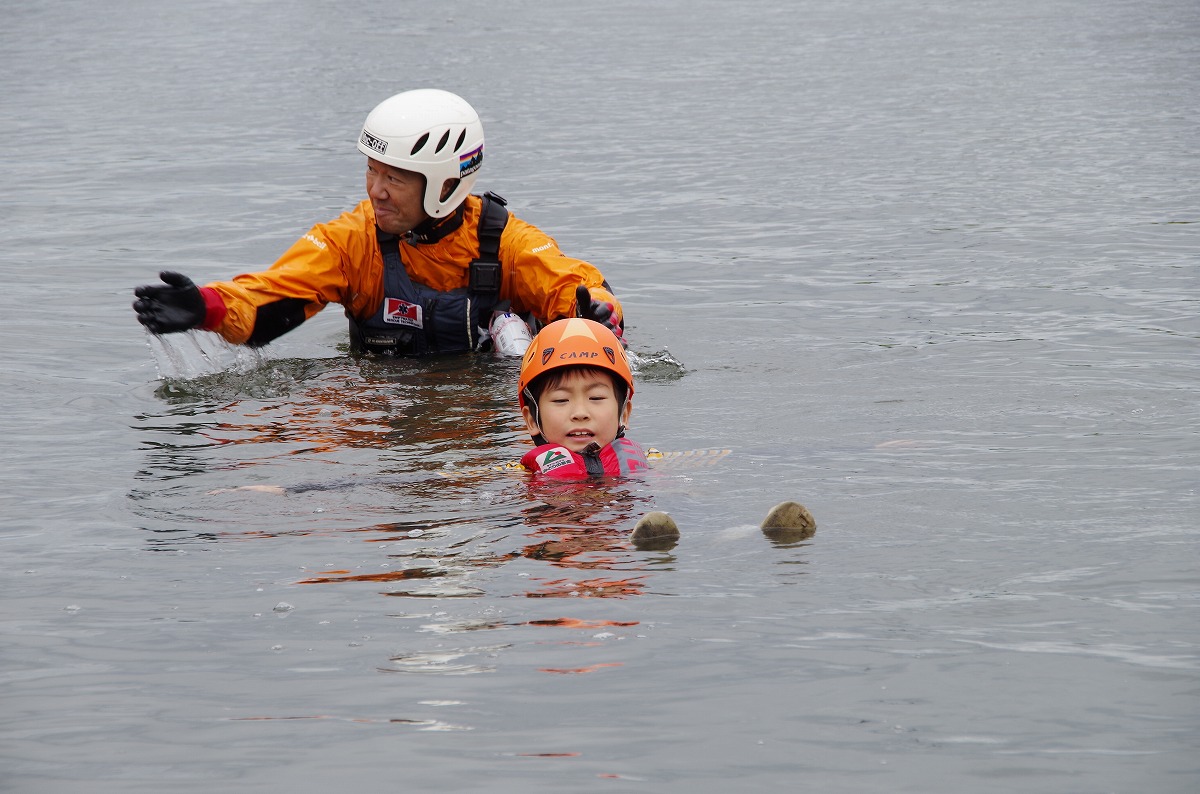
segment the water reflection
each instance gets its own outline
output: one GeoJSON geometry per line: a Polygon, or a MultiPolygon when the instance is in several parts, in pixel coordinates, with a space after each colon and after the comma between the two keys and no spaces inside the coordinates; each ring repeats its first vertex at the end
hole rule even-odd
{"type": "MultiPolygon", "coordinates": [[[[268,478],[264,471],[299,456],[330,473],[311,489],[336,488],[340,480],[357,482],[383,475],[399,481],[461,459],[495,461],[521,434],[510,390],[516,372],[503,363],[458,357],[426,363],[338,359],[319,361],[273,361],[248,373],[227,372],[161,386],[170,392],[162,413],[136,415],[133,429],[141,435],[146,462],[136,476],[143,485],[129,494],[139,516],[159,518],[150,507],[162,494],[162,482],[192,477],[204,493],[247,486],[268,478]]],[[[263,532],[275,535],[281,528],[254,514],[246,517],[252,525],[263,519],[263,532]]],[[[312,467],[280,466],[288,475],[313,477],[312,467]]],[[[168,512],[181,508],[177,500],[164,502],[161,508],[168,512]]],[[[291,488],[292,483],[272,483],[291,488]]]]}
{"type": "MultiPolygon", "coordinates": [[[[444,549],[434,549],[425,544],[386,556],[405,568],[360,574],[349,568],[325,570],[299,580],[298,584],[321,584],[363,582],[394,584],[420,582],[420,587],[406,586],[386,590],[383,595],[398,597],[460,597],[483,592],[464,583],[465,576],[481,569],[495,567],[520,557],[569,571],[620,571],[622,575],[610,578],[592,576],[579,582],[559,575],[529,578],[535,586],[523,594],[531,598],[570,596],[621,597],[640,594],[645,589],[641,576],[628,576],[624,571],[644,569],[645,559],[632,556],[628,533],[639,516],[652,506],[639,481],[539,482],[522,475],[507,475],[512,493],[508,502],[511,511],[474,537],[452,543],[444,549]],[[494,548],[508,539],[508,531],[515,522],[526,529],[524,545],[507,551],[494,548]]],[[[429,528],[409,522],[379,525],[366,530],[377,536],[371,542],[429,541],[429,528]]],[[[655,557],[654,565],[662,565],[664,557],[655,557]]]]}
{"type": "Polygon", "coordinates": [[[341,447],[373,447],[381,450],[399,443],[460,443],[464,450],[477,449],[495,431],[515,424],[515,370],[504,363],[463,356],[427,363],[349,359],[272,361],[247,373],[225,372],[184,381],[165,381],[157,392],[172,408],[160,415],[140,415],[135,429],[167,434],[166,438],[148,442],[158,449],[170,449],[175,436],[200,435],[211,444],[304,444],[307,451],[328,452],[341,447]]]}
{"type": "Polygon", "coordinates": [[[362,560],[313,572],[298,580],[298,585],[365,583],[387,586],[382,595],[425,599],[475,598],[485,593],[472,574],[521,558],[545,564],[557,573],[527,578],[526,598],[627,597],[644,593],[643,558],[635,557],[627,536],[639,517],[653,507],[647,484],[641,481],[537,482],[508,465],[528,444],[511,399],[516,363],[464,356],[424,361],[344,358],[319,361],[271,361],[244,373],[219,373],[170,384],[166,411],[136,417],[147,459],[130,499],[157,546],[177,546],[182,542],[355,536],[387,550],[373,571],[362,560]],[[261,482],[276,473],[294,477],[297,470],[308,476],[327,471],[330,476],[298,482],[261,482]],[[514,528],[525,534],[516,544],[510,540],[514,528]],[[585,572],[578,580],[563,574],[585,572]]]}
{"type": "MultiPolygon", "coordinates": [[[[561,630],[568,635],[557,643],[600,646],[602,636],[634,629],[641,621],[618,603],[669,587],[651,584],[676,561],[669,552],[636,550],[627,537],[640,516],[654,508],[652,495],[679,466],[706,468],[724,459],[728,449],[662,457],[646,480],[573,482],[535,481],[511,464],[529,444],[513,403],[517,363],[465,356],[421,362],[368,359],[268,360],[244,369],[164,382],[157,390],[163,409],[134,418],[145,460],[129,500],[155,550],[287,540],[296,554],[322,562],[286,579],[289,585],[360,588],[395,605],[396,619],[422,618],[419,635],[492,637],[477,632],[561,630]],[[527,604],[597,604],[588,614],[496,616],[497,604],[514,597],[527,604]]],[[[513,644],[488,641],[431,647],[416,637],[391,650],[381,672],[459,676],[494,671],[497,657],[513,644]]],[[[622,662],[589,658],[536,669],[551,675],[579,675],[619,666],[622,662]]],[[[683,369],[665,353],[643,362],[653,378],[679,377],[683,369]]]]}

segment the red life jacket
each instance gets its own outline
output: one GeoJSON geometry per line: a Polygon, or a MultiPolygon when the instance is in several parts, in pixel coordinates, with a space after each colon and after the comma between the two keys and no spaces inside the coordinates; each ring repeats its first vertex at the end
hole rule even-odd
{"type": "Polygon", "coordinates": [[[627,476],[646,471],[650,468],[644,452],[637,443],[622,437],[602,448],[594,442],[578,454],[563,446],[554,444],[543,444],[526,453],[521,460],[522,466],[535,474],[564,479],[579,479],[591,476],[627,476]]]}

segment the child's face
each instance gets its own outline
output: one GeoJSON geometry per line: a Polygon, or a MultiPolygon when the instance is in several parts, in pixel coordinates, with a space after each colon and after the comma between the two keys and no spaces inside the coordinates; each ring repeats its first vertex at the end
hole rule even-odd
{"type": "Polygon", "coordinates": [[[593,441],[603,447],[615,439],[620,425],[627,423],[632,408],[627,401],[623,413],[618,403],[612,380],[604,371],[579,370],[568,373],[560,383],[544,390],[537,400],[540,429],[529,406],[524,406],[523,413],[530,435],[536,435],[539,430],[548,442],[566,447],[575,452],[581,451],[593,441]]]}

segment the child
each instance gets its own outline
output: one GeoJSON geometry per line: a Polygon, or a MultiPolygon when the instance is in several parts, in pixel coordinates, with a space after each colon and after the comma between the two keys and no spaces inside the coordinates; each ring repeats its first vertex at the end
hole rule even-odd
{"type": "Polygon", "coordinates": [[[622,345],[613,332],[598,322],[579,318],[559,320],[542,328],[523,356],[518,387],[518,404],[536,446],[521,459],[522,466],[535,473],[558,478],[576,479],[592,476],[620,476],[644,472],[650,467],[641,446],[623,436],[632,408],[631,400],[634,390],[632,373],[622,345]]]}
{"type": "MultiPolygon", "coordinates": [[[[522,467],[538,475],[567,479],[579,479],[595,476],[624,476],[646,471],[649,466],[643,449],[624,435],[631,414],[634,389],[632,373],[622,345],[610,329],[595,321],[577,318],[556,321],[541,329],[523,356],[518,387],[518,402],[535,447],[521,458],[522,467]]],[[[816,524],[806,509],[794,501],[777,504],[761,527],[769,536],[800,535],[811,536],[816,524]]],[[[638,521],[630,540],[642,547],[671,546],[679,536],[678,526],[667,514],[655,510],[638,521]]]]}

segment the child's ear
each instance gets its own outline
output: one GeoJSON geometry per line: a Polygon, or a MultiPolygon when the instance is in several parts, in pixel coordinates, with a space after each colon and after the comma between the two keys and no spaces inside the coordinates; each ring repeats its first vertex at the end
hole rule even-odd
{"type": "Polygon", "coordinates": [[[632,403],[631,398],[626,400],[619,423],[619,424],[624,426],[628,424],[632,409],[632,403]]]}
{"type": "Polygon", "coordinates": [[[526,424],[527,432],[532,436],[540,435],[541,432],[532,409],[527,403],[522,408],[522,414],[526,424]]]}

